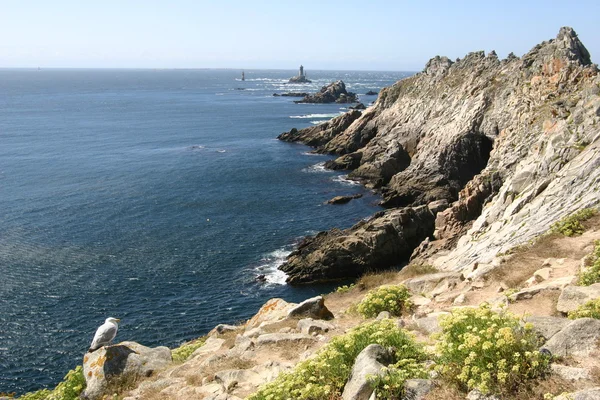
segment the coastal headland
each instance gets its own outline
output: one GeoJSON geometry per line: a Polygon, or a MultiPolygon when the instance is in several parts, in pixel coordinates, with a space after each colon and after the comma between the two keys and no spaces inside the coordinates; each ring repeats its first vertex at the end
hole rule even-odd
{"type": "Polygon", "coordinates": [[[340,287],[336,292],[294,304],[271,298],[250,321],[237,325],[219,325],[206,335],[168,353],[165,348],[149,349],[128,341],[100,350],[54,391],[78,388],[86,398],[157,399],[400,399],[600,399],[600,244],[600,219],[597,208],[600,201],[600,73],[573,29],[564,26],[556,38],[537,45],[521,58],[511,55],[501,61],[494,52],[474,52],[455,62],[436,55],[421,72],[381,90],[375,104],[363,111],[353,110],[320,125],[281,134],[279,139],[312,145],[316,152],[337,156],[327,167],[351,171],[348,176],[381,193],[385,209],[348,229],[323,232],[304,240],[281,267],[291,284],[360,278],[355,284],[340,287]]]}

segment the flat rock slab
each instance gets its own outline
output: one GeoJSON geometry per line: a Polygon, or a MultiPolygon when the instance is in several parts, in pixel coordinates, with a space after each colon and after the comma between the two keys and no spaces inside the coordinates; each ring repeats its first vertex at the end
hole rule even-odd
{"type": "Polygon", "coordinates": [[[543,291],[552,290],[560,290],[566,287],[571,283],[574,278],[573,276],[568,276],[560,278],[553,280],[544,282],[540,284],[529,287],[522,290],[509,296],[510,301],[516,301],[530,299],[534,296],[543,291]]]}
{"type": "Polygon", "coordinates": [[[576,310],[580,306],[593,299],[600,298],[600,283],[597,283],[590,286],[568,286],[564,288],[558,300],[557,309],[559,311],[565,313],[576,310]]]}
{"type": "Polygon", "coordinates": [[[334,329],[333,325],[323,321],[319,320],[314,320],[310,318],[303,319],[298,321],[297,328],[301,333],[307,335],[311,335],[315,333],[327,332],[334,329]]]}
{"type": "Polygon", "coordinates": [[[272,333],[259,336],[256,340],[256,346],[273,345],[287,345],[294,344],[302,342],[313,342],[317,340],[313,336],[297,333],[283,334],[285,333],[272,333]]]}
{"type": "Polygon", "coordinates": [[[566,318],[555,317],[547,316],[529,316],[524,318],[524,321],[533,324],[534,330],[548,340],[561,330],[572,321],[566,318]]]}
{"type": "Polygon", "coordinates": [[[573,393],[558,396],[553,399],[556,400],[600,400],[600,387],[595,387],[597,388],[592,388],[583,390],[573,393]]]}
{"type": "Polygon", "coordinates": [[[557,333],[544,345],[553,355],[565,357],[570,355],[574,356],[585,357],[589,356],[591,352],[598,350],[598,340],[600,340],[600,320],[588,318],[583,318],[574,320],[557,333]]]}
{"type": "Polygon", "coordinates": [[[404,285],[413,293],[425,293],[433,291],[442,281],[447,280],[451,280],[460,281],[461,273],[451,272],[443,272],[441,273],[429,274],[424,276],[412,278],[404,281],[404,285]]]}
{"type": "Polygon", "coordinates": [[[591,378],[591,373],[589,369],[584,368],[580,368],[568,366],[557,364],[552,364],[551,367],[552,372],[564,379],[569,381],[580,380],[586,380],[591,378]]]}

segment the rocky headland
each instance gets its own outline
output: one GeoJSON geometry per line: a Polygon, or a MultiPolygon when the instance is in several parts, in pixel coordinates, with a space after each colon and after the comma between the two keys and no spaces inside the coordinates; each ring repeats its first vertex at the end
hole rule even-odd
{"type": "Polygon", "coordinates": [[[354,103],[358,102],[358,98],[356,94],[352,92],[347,92],[344,81],[339,80],[328,85],[322,87],[319,92],[313,95],[309,95],[294,103],[315,103],[319,104],[332,103],[338,103],[342,104],[347,103],[354,103]]]}
{"type": "Polygon", "coordinates": [[[206,335],[172,350],[162,347],[152,349],[127,341],[84,355],[83,366],[71,371],[55,390],[23,395],[22,400],[87,399],[172,400],[389,399],[441,400],[600,399],[600,144],[600,74],[572,28],[561,28],[557,38],[537,45],[527,55],[499,60],[495,53],[474,52],[455,62],[441,56],[430,60],[424,71],[382,90],[375,105],[363,113],[353,110],[321,125],[282,134],[279,139],[315,146],[315,151],[338,156],[327,166],[351,171],[350,176],[381,192],[386,209],[346,230],[330,230],[305,239],[282,267],[292,284],[361,277],[355,284],[339,287],[335,292],[296,304],[272,298],[249,320],[237,325],[219,325],[206,335]],[[375,272],[409,263],[399,271],[375,272]]]}
{"type": "Polygon", "coordinates": [[[551,224],[569,213],[597,203],[600,176],[598,143],[600,114],[600,76],[587,51],[572,28],[562,28],[556,38],[539,44],[521,58],[512,55],[501,61],[495,53],[474,52],[455,62],[439,56],[430,60],[423,71],[382,90],[375,104],[360,115],[355,111],[333,119],[329,123],[279,135],[280,140],[301,142],[314,147],[316,152],[338,156],[326,167],[350,170],[349,177],[380,191],[383,197],[382,205],[391,211],[373,217],[368,223],[385,228],[376,240],[370,238],[373,231],[362,229],[363,222],[347,230],[317,235],[320,243],[293,253],[281,269],[288,272],[290,282],[305,282],[357,276],[365,272],[398,266],[413,258],[445,270],[460,270],[474,263],[492,265],[496,254],[528,241],[547,231],[551,224]],[[404,230],[389,214],[401,211],[411,214],[424,208],[431,210],[431,223],[419,225],[428,231],[420,233],[425,241],[394,251],[398,257],[365,259],[364,254],[376,254],[380,242],[396,243],[404,230]],[[340,255],[340,247],[344,242],[353,243],[340,255]]]}

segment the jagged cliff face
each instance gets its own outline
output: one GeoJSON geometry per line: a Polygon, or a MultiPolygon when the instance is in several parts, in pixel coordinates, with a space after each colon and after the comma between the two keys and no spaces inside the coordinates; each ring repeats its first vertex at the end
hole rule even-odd
{"type": "Polygon", "coordinates": [[[329,167],[351,169],[350,176],[382,190],[386,207],[415,207],[436,200],[455,202],[448,209],[437,214],[435,231],[413,256],[428,260],[444,269],[459,269],[475,261],[491,262],[495,254],[527,240],[547,230],[550,224],[571,211],[598,202],[599,170],[598,138],[600,131],[600,80],[597,67],[591,64],[590,56],[572,28],[561,28],[557,38],[538,45],[520,59],[512,55],[502,61],[493,53],[474,52],[455,62],[443,57],[431,59],[423,72],[382,90],[376,104],[325,143],[319,143],[318,151],[340,155],[329,167]],[[453,250],[442,257],[439,249],[453,250]]]}

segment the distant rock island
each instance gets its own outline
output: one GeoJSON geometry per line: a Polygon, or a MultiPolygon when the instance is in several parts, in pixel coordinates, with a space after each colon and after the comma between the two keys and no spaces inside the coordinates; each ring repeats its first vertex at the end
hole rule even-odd
{"type": "Polygon", "coordinates": [[[359,101],[356,94],[352,92],[347,92],[344,81],[339,80],[328,85],[322,87],[320,91],[313,95],[306,96],[301,100],[294,102],[297,103],[321,103],[319,104],[328,103],[355,103],[359,101]]]}
{"type": "Polygon", "coordinates": [[[298,75],[291,78],[290,78],[288,83],[311,83],[313,82],[306,78],[306,75],[304,71],[304,67],[301,65],[299,68],[299,73],[298,75]]]}

